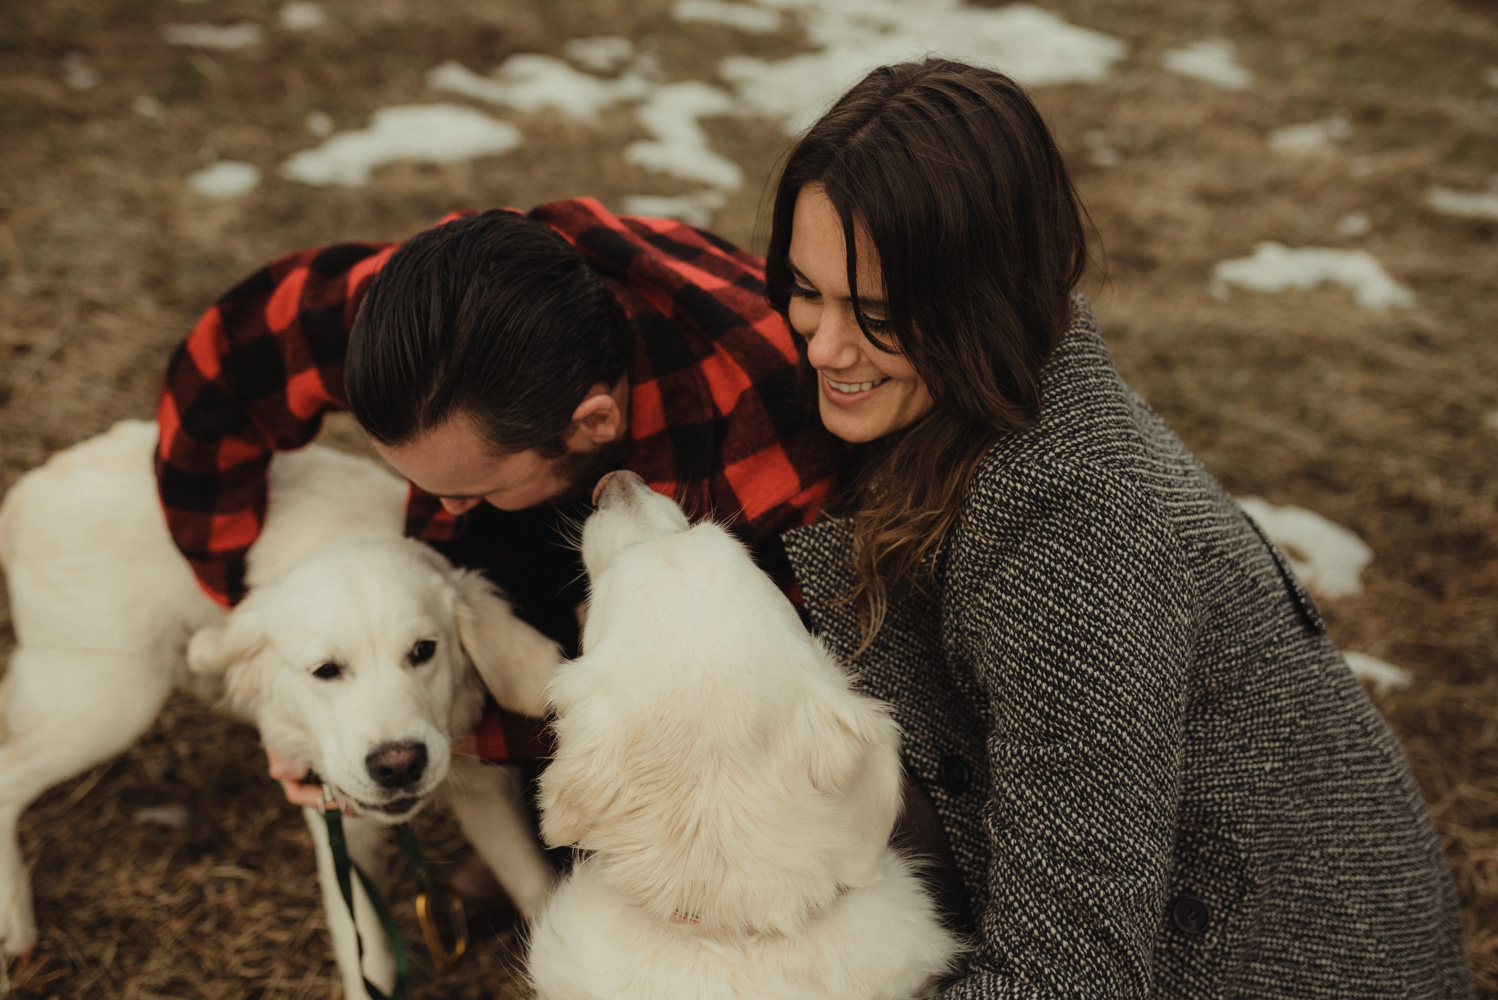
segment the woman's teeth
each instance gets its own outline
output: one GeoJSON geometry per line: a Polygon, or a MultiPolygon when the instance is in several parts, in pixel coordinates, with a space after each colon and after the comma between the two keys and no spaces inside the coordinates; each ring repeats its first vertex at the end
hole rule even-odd
{"type": "Polygon", "coordinates": [[[888,380],[887,377],[872,381],[856,383],[843,383],[827,378],[828,384],[841,393],[850,394],[868,390],[888,380]]]}

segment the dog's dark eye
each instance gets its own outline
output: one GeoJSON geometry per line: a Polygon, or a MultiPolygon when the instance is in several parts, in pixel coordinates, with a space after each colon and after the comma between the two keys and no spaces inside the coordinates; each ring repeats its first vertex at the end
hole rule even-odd
{"type": "Polygon", "coordinates": [[[322,664],[311,674],[321,680],[331,680],[339,678],[342,672],[341,667],[335,663],[330,661],[322,664]]]}
{"type": "Polygon", "coordinates": [[[420,640],[414,644],[409,655],[409,660],[412,665],[419,665],[428,661],[434,656],[437,645],[434,640],[420,640]]]}

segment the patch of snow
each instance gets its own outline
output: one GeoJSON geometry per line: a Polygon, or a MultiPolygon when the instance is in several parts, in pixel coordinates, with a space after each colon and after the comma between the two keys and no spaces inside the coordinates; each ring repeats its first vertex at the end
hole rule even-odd
{"type": "Polygon", "coordinates": [[[1354,533],[1307,509],[1292,505],[1274,505],[1258,497],[1246,496],[1235,498],[1240,507],[1248,513],[1289,560],[1293,572],[1310,591],[1329,599],[1361,594],[1360,573],[1372,558],[1372,550],[1354,533]]]}
{"type": "Polygon", "coordinates": [[[923,58],[932,53],[1004,71],[1029,87],[1078,82],[1102,82],[1128,47],[1118,38],[1070,24],[1053,13],[1022,2],[992,9],[970,6],[955,0],[760,0],[764,6],[797,9],[809,40],[820,50],[774,61],[731,55],[720,62],[719,73],[733,85],[743,104],[766,116],[781,120],[788,134],[797,134],[814,121],[836,98],[875,67],[892,62],[923,58]]]}
{"type": "Polygon", "coordinates": [[[202,23],[173,24],[165,26],[163,34],[167,44],[219,50],[235,50],[262,44],[264,40],[264,32],[260,25],[249,22],[241,22],[231,25],[219,25],[202,23]]]}
{"type": "Polygon", "coordinates": [[[678,219],[692,226],[707,227],[711,225],[714,215],[726,204],[727,198],[722,191],[710,189],[679,196],[636,195],[625,197],[622,208],[625,213],[678,219]]]}
{"type": "Polygon", "coordinates": [[[599,74],[613,73],[622,69],[636,57],[636,47],[630,39],[616,36],[598,36],[587,38],[571,39],[564,44],[563,53],[567,58],[583,68],[599,74]]]}
{"type": "Polygon", "coordinates": [[[1099,128],[1088,131],[1083,137],[1088,149],[1093,163],[1098,166],[1105,167],[1117,166],[1122,160],[1121,154],[1114,148],[1109,145],[1107,133],[1099,128]]]}
{"type": "Polygon", "coordinates": [[[154,119],[160,118],[165,108],[158,99],[150,95],[139,95],[132,102],[131,107],[133,112],[143,117],[154,119]]]}
{"type": "Polygon", "coordinates": [[[1169,50],[1161,57],[1164,67],[1173,72],[1214,84],[1225,89],[1246,90],[1253,84],[1253,74],[1236,62],[1236,50],[1232,42],[1221,39],[1200,40],[1184,47],[1169,50]]]}
{"type": "Polygon", "coordinates": [[[282,28],[291,31],[306,31],[322,27],[327,21],[326,13],[321,4],[310,0],[293,0],[282,7],[279,13],[279,23],[282,28]]]}
{"type": "Polygon", "coordinates": [[[1219,262],[1213,268],[1212,293],[1219,298],[1227,298],[1229,285],[1260,292],[1276,292],[1288,289],[1311,289],[1328,282],[1343,285],[1353,290],[1355,303],[1364,308],[1374,309],[1395,306],[1412,306],[1416,297],[1410,289],[1391,278],[1376,259],[1366,251],[1319,248],[1289,248],[1275,241],[1259,243],[1253,256],[1219,262]]]}
{"type": "Polygon", "coordinates": [[[311,111],[305,119],[305,127],[308,133],[319,138],[325,138],[331,135],[335,130],[335,123],[330,115],[322,111],[311,111]]]}
{"type": "Polygon", "coordinates": [[[600,112],[619,103],[644,98],[654,87],[639,74],[628,73],[616,79],[607,79],[580,72],[562,60],[539,54],[520,54],[508,58],[491,77],[482,76],[454,61],[447,61],[428,72],[427,85],[530,114],[550,107],[586,121],[595,120],[600,112]]]}
{"type": "Polygon", "coordinates": [[[1372,218],[1365,212],[1359,210],[1347,214],[1337,221],[1335,231],[1340,235],[1352,237],[1367,235],[1373,229],[1372,218]]]}
{"type": "Polygon", "coordinates": [[[86,54],[80,51],[74,50],[65,54],[60,62],[64,75],[64,83],[72,89],[79,90],[91,89],[99,84],[100,78],[86,54]]]}
{"type": "Polygon", "coordinates": [[[1427,203],[1438,212],[1449,215],[1469,218],[1498,219],[1498,193],[1488,192],[1463,192],[1436,186],[1427,191],[1427,203]]]}
{"type": "Polygon", "coordinates": [[[1498,88],[1498,66],[1484,68],[1483,79],[1486,84],[1491,87],[1498,88]]]}
{"type": "Polygon", "coordinates": [[[720,189],[737,189],[743,182],[743,171],[735,162],[712,151],[699,122],[699,118],[737,113],[739,104],[727,91],[698,81],[685,81],[660,87],[636,112],[638,120],[656,138],[632,143],[623,151],[627,161],[646,168],[680,178],[699,181],[720,189]]]}
{"type": "Polygon", "coordinates": [[[1343,650],[1343,657],[1354,676],[1370,684],[1378,694],[1387,693],[1390,689],[1407,687],[1412,679],[1411,674],[1406,670],[1364,653],[1343,650]]]}
{"type": "Polygon", "coordinates": [[[779,30],[782,20],[781,11],[728,0],[677,0],[672,9],[672,17],[679,22],[704,22],[726,25],[748,33],[771,33],[779,30]]]}
{"type": "Polygon", "coordinates": [[[226,200],[239,197],[254,189],[259,184],[262,175],[260,169],[252,164],[227,160],[217,162],[188,176],[187,183],[198,194],[216,200],[226,200]]]}
{"type": "Polygon", "coordinates": [[[1268,143],[1271,149],[1285,153],[1306,153],[1325,148],[1334,141],[1344,140],[1351,135],[1351,125],[1346,117],[1339,115],[1316,121],[1286,126],[1274,129],[1268,135],[1268,143]]]}
{"type": "Polygon", "coordinates": [[[139,809],[132,814],[132,818],[135,823],[145,825],[159,825],[174,829],[183,829],[190,820],[190,809],[184,804],[168,804],[139,809]]]}
{"type": "Polygon", "coordinates": [[[505,153],[521,145],[521,135],[514,126],[497,120],[474,109],[447,103],[397,106],[375,111],[368,128],[337,133],[317,148],[296,153],[283,162],[279,172],[288,179],[312,185],[362,186],[368,182],[374,168],[393,161],[460,162],[481,156],[505,153]]]}

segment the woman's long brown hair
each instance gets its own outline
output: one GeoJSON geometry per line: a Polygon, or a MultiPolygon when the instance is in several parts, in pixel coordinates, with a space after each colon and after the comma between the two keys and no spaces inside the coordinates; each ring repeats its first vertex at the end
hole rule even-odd
{"type": "Polygon", "coordinates": [[[1001,73],[943,59],[878,68],[840,99],[789,153],[777,187],[767,257],[768,294],[773,307],[787,315],[793,279],[787,261],[796,199],[805,185],[820,184],[843,222],[849,287],[856,317],[871,345],[904,353],[936,401],[931,413],[883,443],[851,484],[842,505],[853,519],[855,583],[845,598],[858,605],[865,648],[880,629],[891,595],[926,582],[941,546],[956,524],[973,471],[994,442],[1034,425],[1040,414],[1039,372],[1067,329],[1070,293],[1086,266],[1086,241],[1082,213],[1061,154],[1027,93],[1001,73]],[[858,306],[856,231],[863,228],[878,255],[895,348],[886,348],[872,335],[858,306]]]}

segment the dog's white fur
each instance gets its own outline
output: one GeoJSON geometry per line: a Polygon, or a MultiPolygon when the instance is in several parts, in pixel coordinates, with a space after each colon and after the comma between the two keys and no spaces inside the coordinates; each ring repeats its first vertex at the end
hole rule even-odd
{"type": "Polygon", "coordinates": [[[590,851],[547,903],[533,929],[529,969],[540,1000],[611,998],[762,1000],[867,1000],[918,996],[949,966],[957,949],[907,863],[887,847],[902,797],[897,730],[884,705],[854,691],[847,676],[803,627],[794,609],[733,536],[712,522],[690,526],[678,507],[630,474],[615,473],[600,484],[599,509],[585,524],[582,547],[591,590],[582,657],[559,668],[548,689],[556,717],[558,755],[541,779],[542,839],[590,851]]]}
{"type": "MultiPolygon", "coordinates": [[[[559,656],[554,644],[514,617],[508,605],[478,574],[455,569],[427,546],[401,537],[406,484],[366,460],[315,447],[276,456],[271,465],[268,518],[248,557],[249,596],[228,615],[202,593],[167,533],[151,468],[157,433],[153,424],[127,420],[25,474],[0,504],[0,564],[5,567],[18,645],[0,689],[0,959],[29,949],[36,937],[30,887],[15,833],[23,809],[47,788],[119,753],[150,726],[174,686],[192,689],[257,725],[267,746],[310,765],[342,801],[361,803],[360,815],[344,818],[351,855],[379,884],[386,868],[385,833],[443,787],[469,839],[525,914],[536,911],[550,883],[550,868],[530,832],[516,779],[508,770],[450,758],[452,740],[471,731],[481,709],[484,683],[508,709],[543,714],[544,685],[559,656]],[[374,780],[369,756],[384,746],[424,746],[428,763],[418,776],[392,790],[374,780]],[[421,640],[436,642],[429,660],[414,663],[412,649],[421,640]],[[339,677],[321,680],[312,673],[327,662],[339,665],[339,677]]],[[[305,809],[317,851],[320,881],[347,997],[365,998],[352,921],[338,891],[322,817],[305,809]]],[[[363,976],[388,993],[394,983],[394,962],[373,910],[356,883],[358,926],[365,948],[363,976]]]]}

